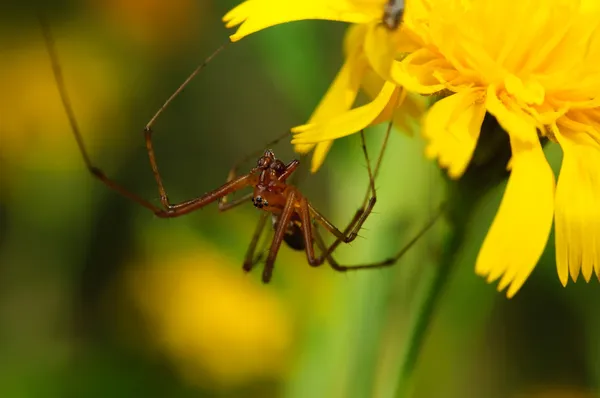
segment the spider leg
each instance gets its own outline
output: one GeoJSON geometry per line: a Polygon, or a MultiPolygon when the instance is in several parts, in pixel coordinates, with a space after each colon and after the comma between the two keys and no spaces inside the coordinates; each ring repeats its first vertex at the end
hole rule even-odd
{"type": "Polygon", "coordinates": [[[283,241],[286,230],[291,220],[297,200],[296,198],[297,192],[292,188],[289,193],[283,210],[279,218],[269,252],[265,263],[265,267],[263,272],[262,279],[264,283],[268,283],[271,278],[274,266],[275,259],[283,241]]]}
{"type": "Polygon", "coordinates": [[[54,40],[48,23],[44,17],[40,16],[39,18],[42,31],[51,62],[52,71],[58,88],[60,97],[77,144],[85,164],[90,173],[108,187],[113,190],[133,201],[156,213],[162,210],[148,201],[129,191],[117,183],[111,180],[98,168],[93,165],[85,147],[81,133],[67,92],[63,74],[59,63],[54,40]]]}
{"type": "MultiPolygon", "coordinates": [[[[174,96],[167,101],[147,126],[146,132],[146,144],[152,167],[159,189],[163,208],[156,206],[149,201],[130,191],[106,176],[104,172],[93,164],[87,150],[81,133],[67,92],[62,70],[59,63],[54,40],[49,25],[44,18],[40,16],[40,23],[51,62],[51,66],[61,99],[75,139],[85,164],[91,174],[109,188],[132,201],[148,209],[161,218],[167,218],[181,216],[204,206],[226,195],[252,184],[252,176],[249,174],[230,181],[222,186],[200,197],[178,204],[170,205],[154,158],[154,153],[152,145],[150,126],[174,96]]],[[[196,70],[194,74],[198,72],[207,62],[219,52],[222,48],[216,52],[196,70]]],[[[182,90],[182,85],[176,93],[182,90]]]]}
{"type": "MultiPolygon", "coordinates": [[[[397,263],[408,250],[431,228],[443,214],[445,206],[441,205],[438,211],[422,228],[418,233],[393,256],[384,260],[376,262],[349,266],[341,265],[333,258],[332,253],[343,240],[334,233],[337,239],[328,249],[325,242],[316,225],[313,231],[313,235],[317,244],[322,252],[320,260],[326,260],[334,270],[342,272],[354,270],[389,267],[397,263]]],[[[373,173],[368,166],[370,181],[370,191],[367,191],[363,204],[363,208],[359,209],[347,228],[343,237],[347,239],[352,237],[352,233],[358,233],[366,217],[361,217],[372,210],[368,205],[375,196],[374,180],[378,173],[380,168],[384,152],[390,135],[392,123],[388,125],[378,159],[373,173]],[[372,196],[368,195],[372,191],[372,196]],[[350,231],[350,235],[346,234],[350,231]]],[[[369,166],[364,137],[362,141],[366,159],[369,166]]],[[[327,231],[332,232],[328,227],[327,231]]]]}
{"type": "Polygon", "coordinates": [[[363,152],[367,161],[367,167],[370,180],[366,199],[361,207],[355,214],[353,218],[343,232],[341,231],[323,215],[309,203],[308,204],[311,214],[317,222],[323,226],[327,230],[336,237],[335,248],[342,242],[349,243],[355,239],[360,229],[376,203],[376,195],[373,178],[373,173],[371,169],[363,131],[362,129],[360,134],[363,152]],[[369,197],[369,192],[372,195],[369,197]]]}
{"type": "MultiPolygon", "coordinates": [[[[328,247],[320,233],[317,225],[315,225],[313,230],[312,231],[314,239],[322,254],[327,252],[328,247]]],[[[334,263],[337,264],[336,260],[332,257],[332,254],[327,254],[326,258],[329,263],[330,264],[334,263]]],[[[321,257],[324,258],[323,254],[321,257]]]]}
{"type": "Polygon", "coordinates": [[[292,174],[298,167],[299,165],[299,161],[295,159],[289,163],[285,166],[285,170],[278,178],[279,181],[285,182],[287,178],[289,178],[292,174]]]}
{"type": "MultiPolygon", "coordinates": [[[[171,204],[163,184],[156,159],[152,141],[152,131],[149,123],[144,131],[146,146],[152,170],[154,176],[158,187],[161,203],[166,210],[164,212],[168,218],[173,214],[177,216],[189,213],[231,193],[246,187],[252,185],[252,176],[253,170],[249,174],[229,180],[219,188],[209,192],[202,196],[177,204],[171,204]]],[[[247,200],[251,197],[247,195],[236,201],[233,206],[228,206],[220,205],[221,212],[227,210],[240,204],[245,200],[247,200]]],[[[159,217],[164,215],[156,213],[159,217]]],[[[164,106],[168,105],[169,101],[164,106]]]]}
{"type": "Polygon", "coordinates": [[[220,198],[218,202],[218,205],[219,211],[224,212],[229,210],[249,201],[253,196],[253,192],[251,192],[241,197],[234,200],[232,202],[228,202],[223,200],[227,195],[220,198]]]}
{"type": "MultiPolygon", "coordinates": [[[[363,200],[363,208],[367,203],[372,193],[375,194],[375,189],[374,184],[380,170],[384,155],[391,134],[391,130],[393,126],[393,121],[390,121],[388,124],[377,160],[374,168],[373,169],[372,174],[369,174],[370,180],[370,188],[372,189],[366,191],[365,196],[363,200]]],[[[366,154],[366,147],[364,139],[362,141],[364,154],[366,154]]],[[[369,166],[370,164],[367,157],[367,170],[370,171],[369,166]]]]}
{"type": "MultiPolygon", "coordinates": [[[[393,256],[381,261],[363,264],[347,266],[348,265],[340,265],[329,252],[325,252],[326,258],[332,269],[341,272],[351,271],[365,269],[372,269],[389,267],[395,265],[410,248],[416,243],[434,226],[437,221],[444,213],[444,206],[442,205],[437,212],[421,229],[412,239],[408,242],[393,256]]],[[[326,246],[322,237],[316,227],[314,230],[314,237],[321,250],[325,250],[326,246]]]]}
{"type": "Polygon", "coordinates": [[[347,243],[352,242],[358,235],[358,233],[374,207],[377,199],[375,186],[374,184],[375,178],[379,171],[391,131],[392,123],[390,122],[387,128],[374,171],[371,167],[364,135],[364,131],[360,132],[362,148],[366,161],[369,178],[369,186],[364,199],[362,206],[355,214],[353,218],[343,232],[340,231],[313,207],[309,204],[313,217],[325,228],[337,238],[326,251],[321,253],[320,260],[322,263],[342,242],[347,243]]]}
{"type": "Polygon", "coordinates": [[[243,270],[248,272],[259,262],[262,257],[262,253],[255,257],[254,254],[262,233],[266,224],[269,214],[265,212],[263,212],[260,217],[251,241],[246,253],[243,265],[243,270]]]}
{"type": "Polygon", "coordinates": [[[157,119],[162,113],[169,105],[185,88],[197,74],[209,64],[212,60],[231,43],[229,40],[218,48],[201,63],[197,66],[194,70],[186,79],[177,89],[165,102],[154,115],[151,119],[147,124],[144,130],[152,132],[152,127],[157,119]]]}
{"type": "Polygon", "coordinates": [[[272,237],[270,237],[267,235],[263,241],[261,246],[254,258],[252,261],[253,266],[257,264],[264,258],[265,254],[269,252],[268,251],[269,242],[272,241],[272,237]]]}
{"type": "MultiPolygon", "coordinates": [[[[324,261],[324,257],[315,257],[314,245],[315,239],[309,204],[308,200],[304,197],[299,198],[299,208],[295,210],[300,216],[305,249],[308,263],[312,266],[320,266],[324,261]]],[[[321,248],[321,252],[326,251],[326,248],[321,248]]]]}

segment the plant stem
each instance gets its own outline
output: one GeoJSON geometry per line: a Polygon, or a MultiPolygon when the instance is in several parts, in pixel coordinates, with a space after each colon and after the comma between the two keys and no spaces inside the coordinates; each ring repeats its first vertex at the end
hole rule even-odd
{"type": "Polygon", "coordinates": [[[410,390],[409,383],[411,382],[417,361],[424,345],[428,330],[444,291],[446,281],[449,279],[454,261],[453,253],[459,248],[462,240],[462,234],[455,230],[452,230],[445,246],[443,259],[437,266],[430,277],[418,300],[417,314],[411,324],[407,340],[407,348],[402,362],[398,387],[398,392],[397,396],[403,397],[407,396],[410,390]]]}
{"type": "Polygon", "coordinates": [[[398,381],[396,396],[405,397],[410,395],[413,376],[415,368],[423,347],[434,316],[445,290],[446,282],[450,279],[456,255],[462,244],[469,218],[470,211],[484,191],[472,187],[470,178],[458,181],[448,180],[448,192],[446,210],[447,218],[449,225],[449,231],[445,240],[440,261],[432,270],[421,291],[421,295],[417,300],[415,316],[410,324],[404,357],[402,359],[398,381]]]}

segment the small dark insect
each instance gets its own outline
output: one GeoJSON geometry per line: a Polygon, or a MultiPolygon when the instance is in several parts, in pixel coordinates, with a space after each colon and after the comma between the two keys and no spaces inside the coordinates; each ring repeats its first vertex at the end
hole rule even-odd
{"type": "Polygon", "coordinates": [[[297,188],[287,182],[299,165],[299,161],[293,160],[287,164],[276,158],[272,150],[268,149],[258,159],[256,165],[245,175],[237,176],[237,165],[232,169],[225,184],[199,197],[176,204],[170,202],[162,181],[155,157],[152,140],[152,125],[172,100],[187,84],[224,46],[220,48],[198,67],[156,113],[144,129],[145,142],[151,166],[158,188],[162,207],[157,206],[133,193],[106,176],[103,171],[93,165],[86,150],[67,92],[49,27],[42,19],[42,27],[50,56],[54,75],[71,128],[85,163],[91,174],[111,189],[134,202],[148,209],[160,218],[170,218],[177,217],[190,213],[216,201],[220,211],[226,211],[244,203],[251,201],[256,208],[263,211],[245,257],[243,269],[249,271],[262,260],[262,253],[255,256],[256,248],[270,214],[275,232],[268,252],[262,277],[263,283],[268,283],[271,279],[277,254],[283,242],[295,250],[304,250],[310,266],[318,266],[327,261],[335,271],[343,271],[391,266],[435,223],[437,216],[432,219],[410,242],[391,258],[370,264],[347,266],[338,264],[331,254],[342,242],[348,243],[353,241],[376,203],[376,194],[374,184],[374,177],[378,171],[391,129],[391,122],[388,127],[376,167],[372,172],[362,131],[361,135],[363,152],[366,159],[370,182],[363,204],[343,231],[336,227],[316,209],[297,188]],[[336,238],[328,247],[317,229],[320,225],[336,238]],[[227,196],[244,188],[253,188],[253,191],[229,202],[227,196]],[[315,255],[315,243],[321,254],[315,255]]]}
{"type": "Polygon", "coordinates": [[[395,30],[400,25],[402,17],[404,10],[404,0],[388,0],[385,6],[384,13],[382,20],[383,24],[390,30],[395,30]]]}

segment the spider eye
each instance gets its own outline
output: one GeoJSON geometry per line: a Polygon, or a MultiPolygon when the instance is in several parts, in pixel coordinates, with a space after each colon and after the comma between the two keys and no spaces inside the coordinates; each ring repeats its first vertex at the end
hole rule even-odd
{"type": "Polygon", "coordinates": [[[252,199],[254,206],[260,209],[269,205],[267,200],[263,199],[261,196],[257,196],[252,199]]]}

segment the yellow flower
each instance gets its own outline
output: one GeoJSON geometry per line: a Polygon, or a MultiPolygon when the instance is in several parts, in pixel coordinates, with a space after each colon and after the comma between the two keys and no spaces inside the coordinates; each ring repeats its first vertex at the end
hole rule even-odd
{"type": "Polygon", "coordinates": [[[227,27],[241,25],[236,33],[230,37],[233,42],[259,30],[281,23],[309,19],[320,19],[353,23],[346,35],[345,46],[346,61],[318,106],[306,124],[292,129],[296,135],[292,141],[297,152],[305,153],[314,149],[311,168],[313,172],[320,167],[334,139],[352,134],[364,128],[394,118],[398,126],[405,129],[410,125],[409,121],[422,113],[425,104],[420,97],[408,96],[400,86],[386,80],[382,72],[386,73],[398,49],[405,45],[404,51],[411,51],[413,41],[406,38],[403,29],[390,29],[382,24],[386,0],[309,0],[300,2],[288,0],[248,0],[226,14],[224,18],[227,27]],[[374,99],[368,104],[351,109],[361,87],[374,99]]]}
{"type": "Polygon", "coordinates": [[[286,375],[293,333],[290,312],[279,298],[239,271],[238,267],[229,267],[229,259],[222,256],[211,247],[201,244],[192,252],[172,253],[165,257],[157,257],[156,261],[131,267],[126,275],[125,281],[134,302],[153,330],[152,343],[162,352],[171,358],[176,368],[189,383],[203,386],[207,384],[206,375],[212,385],[241,386],[257,379],[278,379],[286,375]]]}
{"type": "Polygon", "coordinates": [[[404,18],[405,26],[419,45],[418,49],[391,63],[389,71],[390,80],[416,93],[427,94],[448,91],[453,93],[432,106],[423,121],[423,134],[428,140],[427,155],[438,160],[454,179],[462,175],[471,159],[486,111],[494,115],[509,136],[512,150],[511,173],[500,208],[480,251],[475,271],[493,281],[501,277],[499,291],[509,286],[507,296],[513,296],[532,272],[544,249],[555,217],[558,273],[563,284],[567,283],[569,270],[574,281],[581,271],[588,281],[594,269],[600,277],[600,120],[599,106],[600,76],[597,66],[600,62],[600,6],[590,0],[552,0],[521,2],[461,0],[424,0],[410,3],[404,18]],[[540,134],[561,145],[564,157],[558,185],[542,150],[540,134]]]}
{"type": "MultiPolygon", "coordinates": [[[[2,90],[0,102],[0,156],[3,162],[18,164],[18,169],[29,168],[63,170],[81,166],[81,155],[73,148],[73,138],[65,127],[67,122],[50,65],[47,49],[40,33],[35,31],[30,36],[13,34],[20,39],[13,41],[12,46],[3,51],[3,60],[0,64],[0,86],[2,90]]],[[[91,136],[109,133],[96,120],[106,118],[110,108],[123,106],[118,95],[120,88],[119,69],[110,53],[99,51],[96,39],[89,38],[74,30],[56,28],[56,41],[70,94],[80,123],[91,136]]],[[[3,173],[2,178],[12,178],[13,173],[3,173]]]]}
{"type": "Polygon", "coordinates": [[[89,0],[92,6],[92,12],[99,14],[109,20],[110,26],[114,26],[121,41],[132,40],[154,52],[173,52],[180,51],[184,40],[199,36],[201,29],[207,25],[202,19],[208,15],[210,3],[205,1],[183,0],[166,1],[158,0],[89,0]]]}

